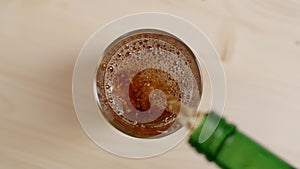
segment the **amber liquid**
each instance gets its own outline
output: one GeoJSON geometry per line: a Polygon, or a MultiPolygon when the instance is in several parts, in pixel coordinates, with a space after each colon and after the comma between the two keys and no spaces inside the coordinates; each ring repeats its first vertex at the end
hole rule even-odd
{"type": "Polygon", "coordinates": [[[136,31],[129,34],[118,39],[106,50],[99,67],[96,78],[97,86],[97,91],[99,102],[99,106],[103,114],[112,125],[124,133],[136,137],[145,138],[163,136],[171,133],[180,129],[181,125],[176,122],[176,118],[180,112],[182,104],[196,107],[199,103],[202,90],[200,73],[198,67],[195,57],[189,48],[183,43],[175,37],[159,31],[148,30],[146,31],[136,31]]]}

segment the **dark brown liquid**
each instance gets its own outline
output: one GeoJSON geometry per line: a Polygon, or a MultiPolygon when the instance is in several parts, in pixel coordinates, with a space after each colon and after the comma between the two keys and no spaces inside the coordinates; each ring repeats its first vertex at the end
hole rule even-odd
{"type": "Polygon", "coordinates": [[[121,38],[117,40],[107,49],[101,62],[97,74],[97,85],[100,107],[104,115],[112,125],[121,131],[129,135],[142,138],[168,134],[178,130],[181,126],[176,122],[176,118],[180,111],[181,104],[195,107],[199,103],[202,89],[201,86],[200,75],[194,55],[186,45],[172,36],[160,32],[154,31],[141,32],[137,31],[121,38]]]}

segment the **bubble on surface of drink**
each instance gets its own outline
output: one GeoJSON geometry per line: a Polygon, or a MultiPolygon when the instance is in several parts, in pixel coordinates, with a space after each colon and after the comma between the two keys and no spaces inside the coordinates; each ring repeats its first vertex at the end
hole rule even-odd
{"type": "Polygon", "coordinates": [[[192,51],[181,41],[175,37],[164,32],[153,30],[144,30],[142,31],[136,31],[129,33],[114,41],[106,50],[101,61],[97,74],[96,82],[99,106],[105,116],[112,125],[121,131],[131,136],[144,138],[153,137],[163,134],[166,135],[177,130],[181,127],[176,120],[176,118],[180,112],[182,104],[193,107],[197,107],[199,103],[202,92],[201,79],[200,73],[196,59],[192,51]]]}

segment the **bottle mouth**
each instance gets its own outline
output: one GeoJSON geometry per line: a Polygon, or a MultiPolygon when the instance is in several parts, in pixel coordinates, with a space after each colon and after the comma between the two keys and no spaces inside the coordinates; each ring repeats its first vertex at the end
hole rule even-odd
{"type": "Polygon", "coordinates": [[[152,157],[163,153],[174,147],[186,137],[190,130],[183,126],[179,118],[185,109],[184,107],[189,107],[189,121],[194,122],[198,112],[208,111],[212,109],[219,113],[223,112],[225,97],[225,79],[222,66],[216,51],[204,34],[187,21],[174,16],[158,13],[143,13],[124,17],[108,24],[100,29],[90,37],[81,50],[74,69],[72,88],[74,107],[81,126],[90,139],[104,150],[119,156],[131,158],[141,158],[152,157]]]}

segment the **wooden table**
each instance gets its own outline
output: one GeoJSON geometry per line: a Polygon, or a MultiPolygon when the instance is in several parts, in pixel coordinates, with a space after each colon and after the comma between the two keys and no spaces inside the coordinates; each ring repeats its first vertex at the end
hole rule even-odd
{"type": "Polygon", "coordinates": [[[216,46],[224,62],[228,91],[226,103],[225,117],[239,126],[239,128],[294,165],[300,167],[300,123],[300,72],[300,2],[296,0],[250,0],[240,1],[229,0],[225,1],[209,0],[151,0],[106,1],[102,0],[86,1],[76,0],[72,1],[64,0],[0,0],[0,162],[0,169],[52,169],[56,168],[71,169],[78,169],[87,168],[91,169],[108,168],[118,169],[157,168],[205,168],[210,169],[217,168],[214,164],[208,163],[203,156],[198,154],[184,141],[177,147],[165,154],[155,158],[140,160],[123,159],[112,155],[100,149],[85,135],[80,126],[73,108],[71,89],[72,73],[76,58],[81,47],[91,34],[106,23],[112,20],[125,15],[138,12],[155,11],[175,14],[188,20],[204,31],[216,46]]]}

